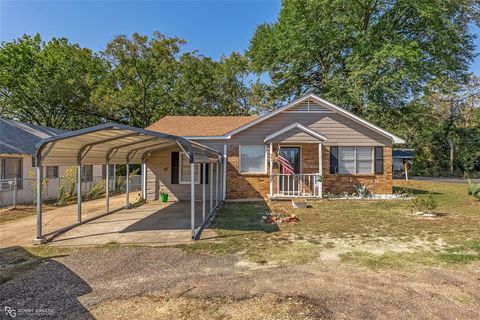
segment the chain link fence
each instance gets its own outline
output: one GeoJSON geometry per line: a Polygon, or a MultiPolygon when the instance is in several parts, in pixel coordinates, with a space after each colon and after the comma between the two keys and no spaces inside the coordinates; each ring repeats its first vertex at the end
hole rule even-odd
{"type": "MultiPolygon", "coordinates": [[[[34,204],[36,197],[36,178],[24,178],[22,179],[0,179],[0,208],[12,206],[19,204],[34,204]]],[[[76,203],[77,195],[77,188],[76,183],[64,177],[57,178],[44,178],[42,185],[42,200],[61,205],[76,203]]],[[[82,181],[82,200],[87,201],[105,197],[105,186],[106,182],[104,178],[100,176],[95,176],[87,181],[82,181]]],[[[124,194],[126,190],[126,176],[117,176],[111,178],[109,182],[110,196],[124,194]]],[[[130,188],[130,192],[141,191],[141,175],[131,175],[129,178],[130,188]]]]}

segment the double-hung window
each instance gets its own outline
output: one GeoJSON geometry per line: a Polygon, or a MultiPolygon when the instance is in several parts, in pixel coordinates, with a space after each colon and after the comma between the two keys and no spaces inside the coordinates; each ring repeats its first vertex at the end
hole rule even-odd
{"type": "MultiPolygon", "coordinates": [[[[191,165],[188,158],[184,153],[180,153],[180,169],[179,180],[180,184],[190,184],[191,178],[191,165]]],[[[195,184],[199,184],[200,182],[200,175],[201,173],[200,168],[200,164],[195,164],[195,184]]]]}
{"type": "Polygon", "coordinates": [[[373,147],[338,147],[338,173],[343,174],[373,174],[374,164],[373,166],[374,156],[373,147]]]}
{"type": "Polygon", "coordinates": [[[266,145],[242,145],[239,147],[240,167],[240,173],[266,173],[266,145]]]}

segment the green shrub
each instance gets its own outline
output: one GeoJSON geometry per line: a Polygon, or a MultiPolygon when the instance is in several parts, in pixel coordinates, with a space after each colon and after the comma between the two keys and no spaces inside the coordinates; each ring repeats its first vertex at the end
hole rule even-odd
{"type": "Polygon", "coordinates": [[[478,201],[480,201],[480,184],[478,184],[472,183],[470,179],[468,181],[469,185],[467,191],[468,194],[472,196],[478,201]]]}
{"type": "Polygon", "coordinates": [[[428,194],[426,195],[421,195],[414,198],[413,197],[412,204],[412,211],[420,212],[429,213],[436,209],[438,205],[436,200],[435,199],[432,194],[428,194]]]}

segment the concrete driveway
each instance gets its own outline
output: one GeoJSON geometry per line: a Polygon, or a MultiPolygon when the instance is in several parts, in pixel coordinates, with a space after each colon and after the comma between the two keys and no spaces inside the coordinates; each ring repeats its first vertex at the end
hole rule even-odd
{"type": "MultiPolygon", "coordinates": [[[[190,219],[190,202],[178,202],[162,203],[158,201],[152,201],[139,207],[129,209],[125,209],[92,221],[72,229],[56,237],[49,243],[55,245],[75,246],[94,245],[99,245],[114,241],[121,243],[144,244],[149,244],[153,245],[176,242],[185,242],[191,240],[190,219]]],[[[15,246],[31,246],[35,237],[36,223],[36,215],[0,224],[0,248],[15,246]]],[[[77,211],[76,205],[71,205],[43,212],[43,230],[44,234],[51,232],[75,223],[77,211]]],[[[104,213],[105,207],[105,198],[82,203],[82,219],[87,219],[104,213]]],[[[110,206],[111,210],[124,206],[125,195],[110,198],[110,206]]],[[[198,227],[201,222],[201,206],[197,204],[196,221],[198,227]]],[[[213,230],[208,229],[203,232],[202,238],[215,237],[213,230]]],[[[130,200],[134,202],[139,193],[131,193],[130,200]]]]}
{"type": "MultiPolygon", "coordinates": [[[[52,245],[69,246],[101,245],[113,241],[124,244],[160,245],[167,243],[179,243],[191,241],[190,217],[190,203],[186,201],[163,203],[156,201],[152,201],[139,207],[122,210],[79,226],[67,232],[56,237],[50,242],[52,245]]],[[[201,205],[196,205],[196,226],[198,227],[202,222],[201,205]]],[[[202,234],[203,239],[216,237],[216,235],[212,229],[205,229],[202,234]]]]}

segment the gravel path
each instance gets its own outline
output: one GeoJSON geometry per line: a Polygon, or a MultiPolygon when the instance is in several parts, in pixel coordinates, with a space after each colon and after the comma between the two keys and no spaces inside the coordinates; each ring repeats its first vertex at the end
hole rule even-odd
{"type": "Polygon", "coordinates": [[[6,282],[0,286],[0,305],[2,309],[6,306],[16,309],[44,309],[29,317],[26,311],[23,318],[68,319],[119,319],[126,318],[147,319],[190,318],[194,315],[197,319],[222,318],[262,319],[273,309],[278,318],[307,319],[396,319],[414,318],[419,319],[480,319],[480,263],[472,264],[451,270],[447,269],[432,268],[406,273],[389,271],[377,272],[336,262],[319,261],[299,267],[264,267],[247,263],[232,256],[217,256],[188,254],[176,248],[121,247],[112,249],[102,248],[82,249],[65,256],[49,260],[17,279],[6,282]]]}

